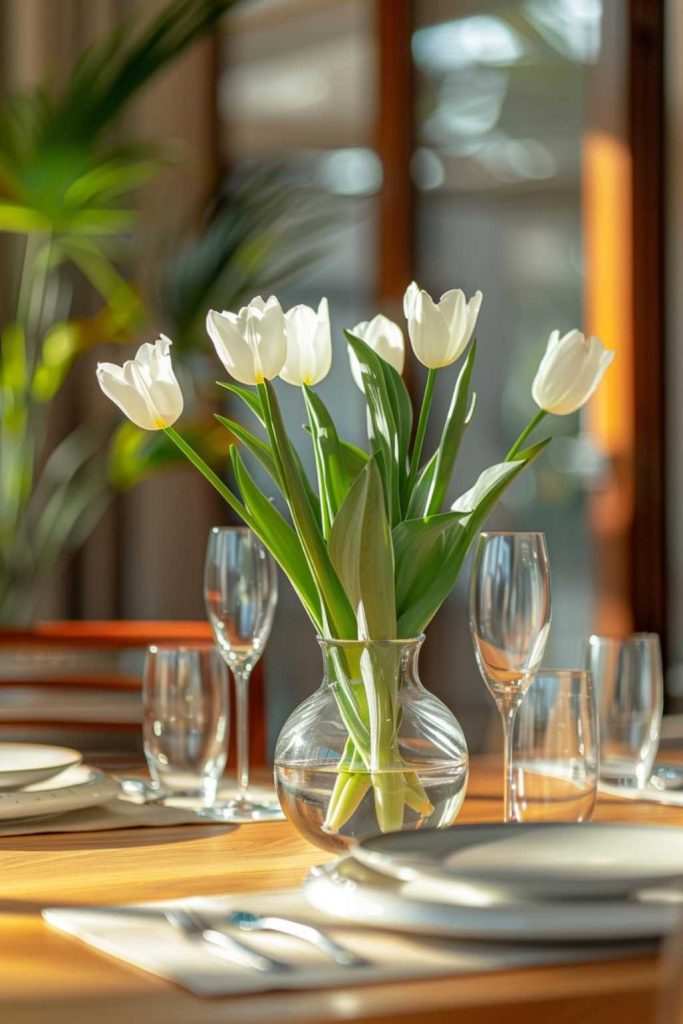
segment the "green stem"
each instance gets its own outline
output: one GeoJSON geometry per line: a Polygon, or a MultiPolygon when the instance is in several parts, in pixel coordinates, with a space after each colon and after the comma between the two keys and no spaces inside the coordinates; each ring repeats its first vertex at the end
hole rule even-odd
{"type": "Polygon", "coordinates": [[[413,490],[419,469],[422,452],[430,410],[432,402],[437,370],[430,367],[428,374],[414,441],[406,490],[406,497],[408,501],[413,490]]]}
{"type": "Polygon", "coordinates": [[[220,477],[214,472],[184,438],[172,427],[167,427],[163,430],[169,438],[200,472],[243,521],[252,528],[252,518],[246,508],[233,493],[220,477]]]}
{"type": "Polygon", "coordinates": [[[548,413],[544,410],[540,409],[521,433],[507,454],[505,460],[506,462],[514,460],[517,454],[526,440],[548,413]]]}

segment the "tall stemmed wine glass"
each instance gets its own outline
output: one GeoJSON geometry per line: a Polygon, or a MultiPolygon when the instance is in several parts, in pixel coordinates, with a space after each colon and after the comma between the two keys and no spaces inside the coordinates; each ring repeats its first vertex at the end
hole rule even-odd
{"type": "Polygon", "coordinates": [[[471,580],[470,625],[478,664],[484,680],[498,707],[502,720],[504,736],[504,821],[515,821],[511,744],[515,715],[526,690],[541,664],[548,636],[551,613],[549,566],[544,533],[499,533],[481,533],[475,556],[471,580]]]}
{"type": "Polygon", "coordinates": [[[204,584],[205,605],[216,643],[235,678],[236,710],[236,742],[238,797],[219,808],[225,820],[238,821],[263,820],[283,817],[279,804],[254,801],[249,794],[249,682],[251,673],[263,652],[271,630],[277,599],[277,573],[274,561],[256,536],[247,527],[214,527],[210,533],[206,557],[204,584]]]}

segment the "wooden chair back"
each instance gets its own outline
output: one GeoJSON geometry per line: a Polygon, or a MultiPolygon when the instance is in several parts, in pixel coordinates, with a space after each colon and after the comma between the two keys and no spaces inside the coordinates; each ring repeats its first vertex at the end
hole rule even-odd
{"type": "MultiPolygon", "coordinates": [[[[177,644],[212,641],[209,623],[180,621],[123,621],[85,622],[65,621],[42,623],[28,629],[0,629],[0,738],[41,742],[56,742],[78,747],[91,761],[112,766],[140,763],[143,759],[141,729],[142,714],[141,691],[145,649],[153,642],[177,644]]],[[[266,734],[263,677],[258,665],[253,677],[250,698],[251,760],[254,765],[265,764],[266,734]]],[[[234,764],[235,744],[231,734],[229,765],[234,764]]]]}

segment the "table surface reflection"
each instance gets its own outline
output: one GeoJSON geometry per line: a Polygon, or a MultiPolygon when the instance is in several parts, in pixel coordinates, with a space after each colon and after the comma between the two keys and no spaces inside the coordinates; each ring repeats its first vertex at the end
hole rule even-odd
{"type": "MultiPolygon", "coordinates": [[[[543,1024],[644,1023],[654,1019],[661,967],[653,956],[588,965],[545,968],[304,993],[277,993],[218,1000],[200,1000],[171,984],[125,966],[45,927],[39,915],[42,906],[57,904],[96,904],[280,888],[298,885],[310,867],[327,859],[325,854],[304,842],[286,822],[245,825],[228,833],[219,825],[1,838],[0,843],[0,1002],[2,1024],[28,1024],[96,1021],[100,1024],[199,1024],[221,1022],[316,1024],[323,1022],[457,1022],[461,1024],[543,1024]]],[[[470,823],[501,820],[500,763],[492,758],[474,758],[468,794],[460,820],[470,823]]],[[[683,810],[610,799],[600,799],[594,820],[683,824],[683,810]]]]}

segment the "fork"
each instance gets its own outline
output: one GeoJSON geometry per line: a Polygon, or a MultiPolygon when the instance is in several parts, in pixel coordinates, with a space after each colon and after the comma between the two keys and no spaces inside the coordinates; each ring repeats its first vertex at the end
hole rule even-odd
{"type": "Polygon", "coordinates": [[[275,916],[264,916],[241,910],[235,910],[228,915],[228,922],[246,932],[257,931],[273,931],[289,935],[308,942],[330,957],[340,966],[357,967],[368,966],[370,962],[333,940],[326,934],[313,926],[289,919],[275,916]]]}
{"type": "Polygon", "coordinates": [[[205,918],[194,910],[175,909],[164,912],[166,920],[187,938],[197,942],[205,943],[214,954],[263,972],[288,970],[290,965],[259,952],[237,938],[215,927],[205,918]]]}

